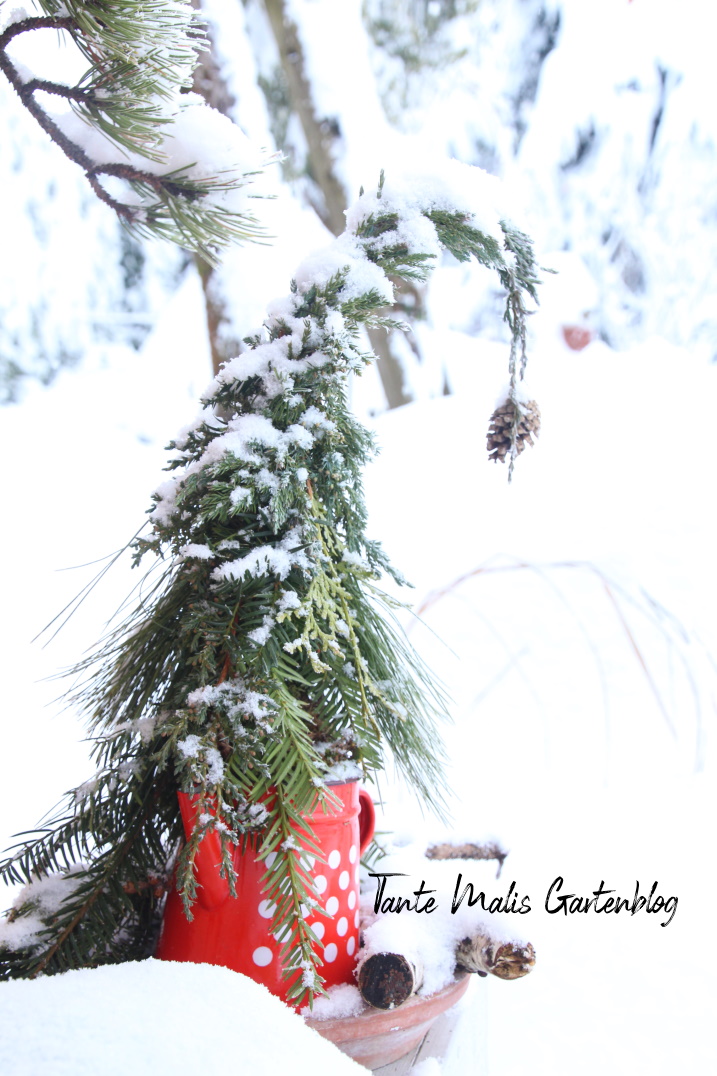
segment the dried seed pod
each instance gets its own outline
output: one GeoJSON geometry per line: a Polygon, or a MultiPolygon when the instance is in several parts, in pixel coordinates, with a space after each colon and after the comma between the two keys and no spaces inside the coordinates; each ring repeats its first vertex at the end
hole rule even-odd
{"type": "Polygon", "coordinates": [[[512,980],[521,977],[530,972],[535,964],[535,950],[531,943],[521,944],[510,942],[498,943],[487,934],[478,933],[472,937],[465,938],[456,949],[456,963],[459,968],[483,976],[490,974],[505,980],[512,980]]]}

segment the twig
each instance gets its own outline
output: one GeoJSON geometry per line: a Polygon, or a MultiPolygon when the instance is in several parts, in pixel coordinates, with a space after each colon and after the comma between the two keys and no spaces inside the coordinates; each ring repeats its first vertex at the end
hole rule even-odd
{"type": "MultiPolygon", "coordinates": [[[[511,564],[483,565],[453,580],[449,585],[429,594],[419,607],[416,614],[419,618],[436,603],[455,591],[466,582],[481,575],[527,570],[533,571],[551,585],[546,576],[547,569],[580,569],[589,571],[599,580],[611,604],[671,734],[676,738],[676,728],[645,657],[635,637],[616,596],[617,591],[624,600],[641,607],[596,565],[590,562],[572,561],[556,562],[543,566],[520,561],[511,564]]],[[[669,638],[655,611],[665,612],[654,600],[643,595],[653,615],[645,614],[645,608],[641,610],[665,637],[669,638]]],[[[599,668],[605,692],[604,675],[599,656],[580,619],[557,590],[558,594],[566,606],[577,618],[590,646],[599,668]]],[[[670,614],[670,620],[684,642],[687,637],[683,627],[670,614]]],[[[699,711],[696,689],[686,658],[682,657],[696,700],[696,705],[699,711]]]]}

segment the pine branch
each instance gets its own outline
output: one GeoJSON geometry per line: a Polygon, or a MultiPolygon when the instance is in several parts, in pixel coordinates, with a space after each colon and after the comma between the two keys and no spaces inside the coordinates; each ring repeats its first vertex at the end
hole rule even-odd
{"type": "Polygon", "coordinates": [[[147,5],[139,0],[122,0],[108,9],[105,5],[91,2],[59,4],[52,0],[37,0],[48,14],[16,21],[0,35],[0,68],[33,118],[68,159],[80,167],[97,197],[112,209],[128,229],[138,235],[159,236],[198,252],[213,265],[217,250],[235,241],[255,240],[263,234],[253,214],[224,209],[211,201],[218,194],[243,187],[256,172],[196,181],[190,175],[191,161],[184,168],[160,174],[131,161],[119,164],[95,160],[61,128],[37,100],[36,93],[44,92],[68,101],[87,123],[107,138],[110,146],[160,164],[163,159],[162,140],[173,117],[156,102],[175,100],[191,74],[203,36],[193,10],[184,2],[147,5]],[[71,86],[34,76],[25,82],[6,49],[19,34],[50,28],[67,33],[93,66],[81,85],[71,86]],[[102,177],[122,179],[140,200],[122,200],[104,187],[102,177]],[[173,56],[178,61],[176,71],[170,61],[173,56]]]}
{"type": "Polygon", "coordinates": [[[159,797],[160,790],[156,788],[154,794],[150,799],[134,825],[134,829],[109,859],[105,868],[94,883],[87,897],[82,903],[55,941],[45,953],[29,977],[34,979],[45,970],[65,942],[85,918],[102,893],[107,882],[115,873],[130,852],[137,837],[138,832],[156,807],[156,801],[159,797]]]}

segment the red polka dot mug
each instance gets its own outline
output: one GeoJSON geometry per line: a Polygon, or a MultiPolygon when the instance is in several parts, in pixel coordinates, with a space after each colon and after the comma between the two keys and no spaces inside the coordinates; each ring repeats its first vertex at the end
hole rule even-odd
{"type": "MultiPolygon", "coordinates": [[[[282,979],[281,942],[270,930],[274,909],[264,896],[261,883],[272,858],[259,862],[255,844],[234,851],[237,897],[232,899],[227,880],[219,875],[221,855],[219,834],[211,831],[204,835],[195,862],[199,894],[192,910],[194,918],[188,922],[176,889],[169,892],[157,953],[160,959],[221,965],[243,973],[266,986],[274,994],[285,1000],[290,981],[282,979]]],[[[354,781],[330,787],[339,804],[325,813],[321,807],[306,817],[325,862],[307,855],[306,859],[320,902],[330,917],[311,912],[305,919],[324,946],[320,971],[326,987],[352,981],[358,947],[359,901],[359,862],[374,833],[375,814],[371,796],[354,781]]],[[[193,797],[179,792],[180,809],[186,834],[191,833],[196,809],[193,797]]]]}

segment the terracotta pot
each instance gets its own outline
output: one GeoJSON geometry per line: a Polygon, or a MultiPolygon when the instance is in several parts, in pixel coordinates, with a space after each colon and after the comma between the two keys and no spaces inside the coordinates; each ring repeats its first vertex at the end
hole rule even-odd
{"type": "MultiPolygon", "coordinates": [[[[194,863],[199,887],[191,922],[186,919],[180,897],[174,887],[169,893],[156,955],[160,959],[216,964],[236,970],[265,985],[274,994],[284,1000],[293,979],[282,979],[281,943],[270,929],[274,909],[264,897],[262,882],[272,858],[259,862],[254,841],[234,850],[237,898],[232,898],[226,878],[220,877],[221,847],[219,835],[212,830],[203,837],[194,863]]],[[[306,920],[323,941],[323,963],[319,969],[326,986],[352,981],[358,947],[358,878],[360,857],[373,836],[375,820],[373,804],[368,793],[353,782],[331,786],[331,790],[339,805],[325,813],[320,807],[305,817],[326,862],[307,856],[307,874],[311,876],[329,918],[313,912],[306,920]]],[[[196,798],[179,792],[180,808],[186,835],[191,834],[197,809],[196,798]]]]}
{"type": "Polygon", "coordinates": [[[394,1010],[381,1010],[368,1007],[358,1016],[323,1020],[307,1017],[307,1024],[357,1062],[369,1068],[376,1068],[390,1063],[402,1057],[416,1047],[438,1017],[453,1006],[464,995],[471,977],[464,973],[440,991],[430,996],[414,996],[394,1010]]]}

